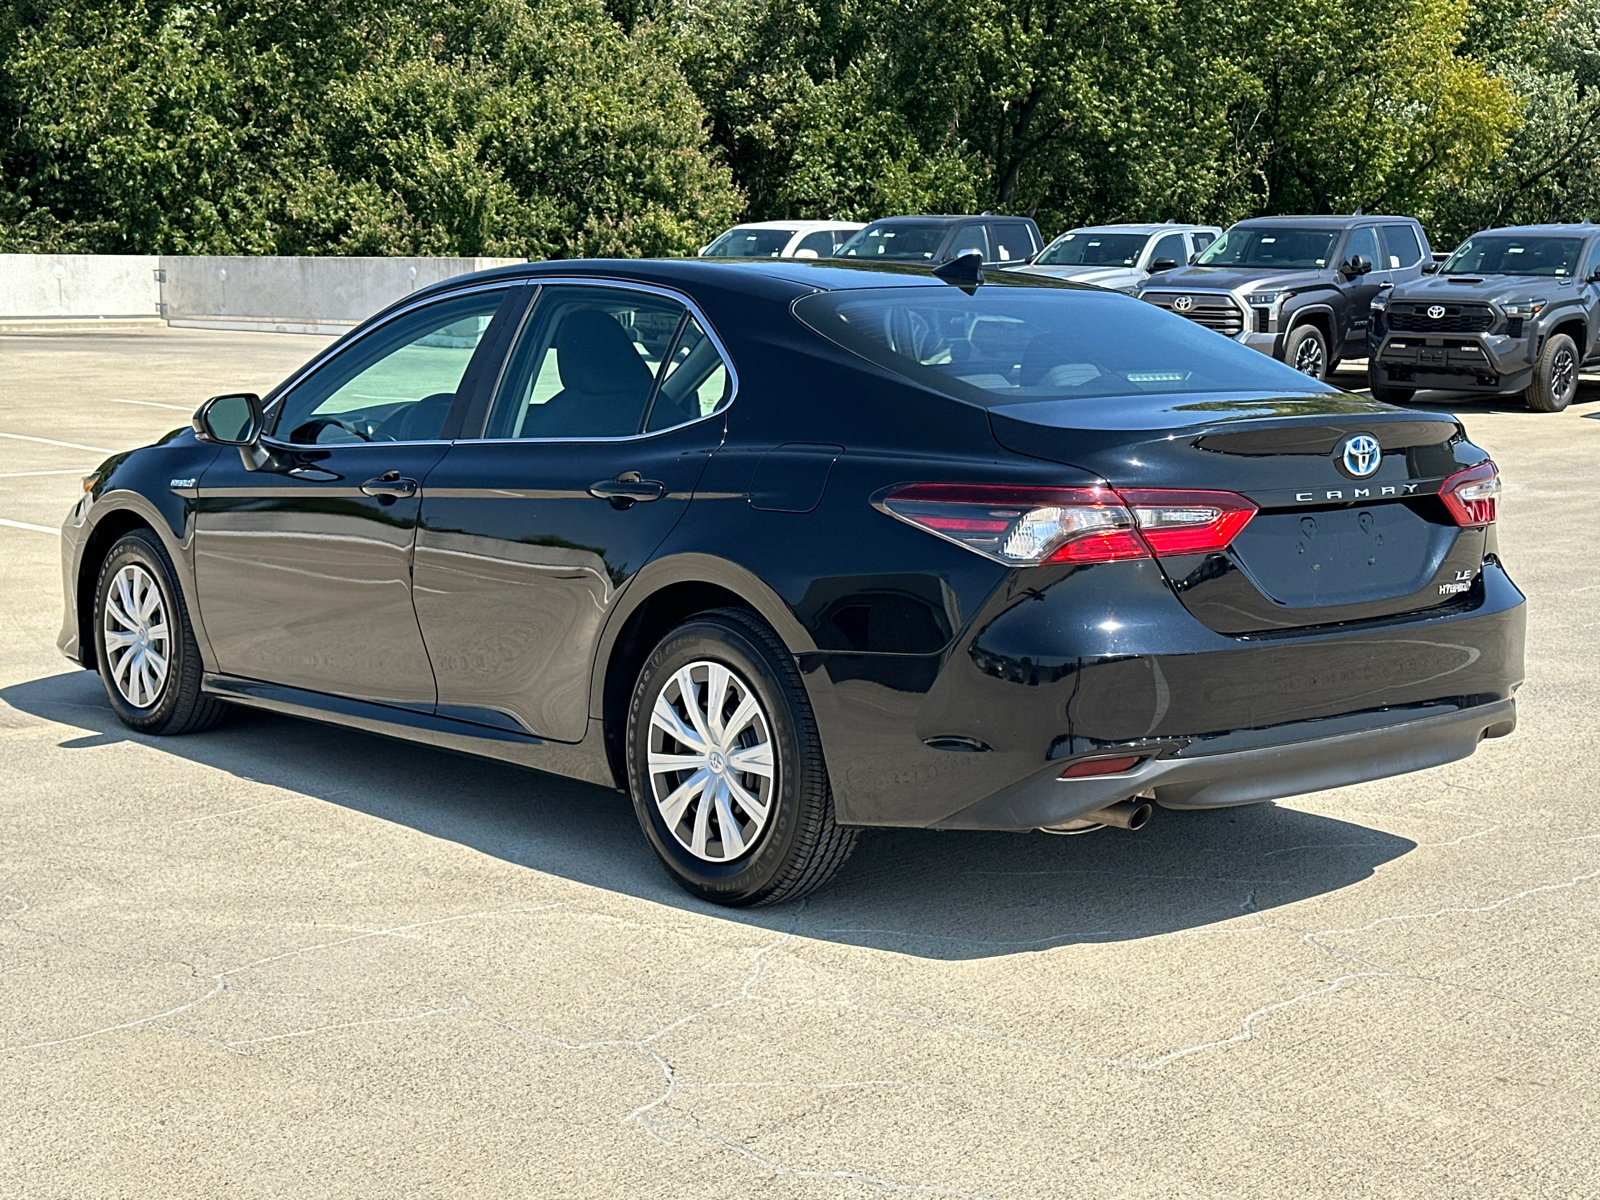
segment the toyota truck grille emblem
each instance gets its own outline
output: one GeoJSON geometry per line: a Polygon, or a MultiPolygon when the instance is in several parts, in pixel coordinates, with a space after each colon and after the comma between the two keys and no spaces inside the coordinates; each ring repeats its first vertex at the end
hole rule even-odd
{"type": "Polygon", "coordinates": [[[1337,453],[1339,463],[1344,473],[1354,479],[1368,478],[1378,470],[1382,457],[1380,445],[1373,435],[1361,433],[1352,435],[1345,439],[1337,453]]]}
{"type": "Polygon", "coordinates": [[[1443,318],[1446,313],[1445,307],[1441,305],[1432,305],[1427,310],[1427,315],[1432,319],[1437,320],[1443,318]]]}
{"type": "Polygon", "coordinates": [[[1174,298],[1172,302],[1172,307],[1175,311],[1182,312],[1187,312],[1192,308],[1194,302],[1191,296],[1181,295],[1174,298]]]}

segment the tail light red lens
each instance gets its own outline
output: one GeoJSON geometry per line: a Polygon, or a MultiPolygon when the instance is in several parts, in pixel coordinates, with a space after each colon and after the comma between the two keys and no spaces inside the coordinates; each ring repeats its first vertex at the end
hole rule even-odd
{"type": "Polygon", "coordinates": [[[1143,761],[1143,756],[1085,760],[1075,763],[1060,772],[1059,779],[1082,778],[1122,773],[1131,770],[1143,761]]]}
{"type": "Polygon", "coordinates": [[[1124,490],[1118,493],[1131,507],[1140,531],[1157,558],[1224,550],[1253,518],[1259,510],[1250,500],[1233,493],[1213,491],[1124,490]]]}
{"type": "Polygon", "coordinates": [[[876,501],[878,508],[905,522],[999,562],[1019,566],[1053,563],[1088,563],[1223,550],[1258,511],[1250,501],[1231,493],[1153,490],[1116,491],[1108,488],[1069,488],[923,483],[896,488],[876,501]]]}
{"type": "Polygon", "coordinates": [[[1486,461],[1476,466],[1449,476],[1441,486],[1440,498],[1459,527],[1481,527],[1495,522],[1497,514],[1497,502],[1501,487],[1497,469],[1493,461],[1486,461]]]}

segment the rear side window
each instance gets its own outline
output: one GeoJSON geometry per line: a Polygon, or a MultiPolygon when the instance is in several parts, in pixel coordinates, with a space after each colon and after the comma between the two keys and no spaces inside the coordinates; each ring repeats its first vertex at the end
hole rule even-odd
{"type": "Polygon", "coordinates": [[[729,397],[726,369],[715,347],[683,304],[667,297],[627,289],[556,284],[541,289],[517,339],[492,406],[485,434],[487,438],[580,439],[624,437],[681,424],[712,411],[729,397]],[[711,399],[708,407],[701,404],[702,391],[711,399]],[[666,382],[673,383],[669,395],[661,392],[666,382]],[[653,416],[653,405],[662,406],[660,417],[653,416]]]}
{"type": "Polygon", "coordinates": [[[989,224],[992,257],[985,260],[1003,263],[1021,261],[1032,255],[1036,249],[1029,227],[1019,222],[1003,222],[989,224]]]}
{"type": "Polygon", "coordinates": [[[1336,391],[1262,354],[1150,304],[1114,293],[990,282],[969,296],[955,287],[877,288],[813,294],[796,302],[793,312],[812,329],[865,359],[936,392],[987,407],[1049,399],[1104,403],[1108,397],[1153,393],[1253,392],[1284,396],[1336,391]]]}
{"type": "Polygon", "coordinates": [[[1399,224],[1382,226],[1380,233],[1383,258],[1380,268],[1407,268],[1415,265],[1422,259],[1422,251],[1414,229],[1410,225],[1399,224]]]}

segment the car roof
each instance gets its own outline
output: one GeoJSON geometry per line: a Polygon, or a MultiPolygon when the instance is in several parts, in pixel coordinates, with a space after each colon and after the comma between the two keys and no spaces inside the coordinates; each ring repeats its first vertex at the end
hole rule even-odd
{"type": "Polygon", "coordinates": [[[1163,232],[1182,232],[1196,230],[1210,230],[1218,227],[1177,223],[1113,223],[1070,228],[1062,233],[1123,233],[1151,235],[1163,232]]]}
{"type": "Polygon", "coordinates": [[[980,214],[946,214],[906,215],[882,218],[869,223],[874,226],[884,226],[906,224],[953,224],[958,222],[981,221],[1031,221],[1031,218],[1006,214],[984,213],[980,214]]]}
{"type": "Polygon", "coordinates": [[[1506,235],[1587,236],[1600,232],[1600,226],[1587,222],[1581,223],[1552,223],[1492,228],[1478,231],[1473,237],[1489,234],[1506,235]]]}
{"type": "Polygon", "coordinates": [[[1235,227],[1259,228],[1264,227],[1292,227],[1319,229],[1342,230],[1364,222],[1395,222],[1416,223],[1415,218],[1377,214],[1361,214],[1357,215],[1280,215],[1249,218],[1237,222],[1235,227]]]}
{"type": "Polygon", "coordinates": [[[840,220],[795,219],[797,220],[775,220],[741,223],[730,228],[727,232],[739,229],[766,229],[800,231],[818,229],[845,228],[862,228],[864,223],[840,220]]]}

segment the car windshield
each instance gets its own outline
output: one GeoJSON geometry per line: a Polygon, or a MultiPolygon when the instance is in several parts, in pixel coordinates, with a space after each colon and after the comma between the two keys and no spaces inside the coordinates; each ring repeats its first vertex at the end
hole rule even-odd
{"type": "Polygon", "coordinates": [[[1125,267],[1134,267],[1150,235],[1144,234],[1118,233],[1105,233],[1089,231],[1073,231],[1061,235],[1034,260],[1037,265],[1086,265],[1125,267]]]}
{"type": "Polygon", "coordinates": [[[1319,269],[1328,266],[1339,231],[1285,227],[1236,227],[1229,230],[1199,257],[1197,265],[1224,267],[1238,266],[1247,267],[1319,269]]]}
{"type": "Polygon", "coordinates": [[[810,328],[867,360],[943,394],[988,407],[1045,399],[1099,399],[1149,393],[1264,392],[1282,395],[1334,390],[1271,358],[1152,305],[1114,293],[1067,287],[1005,287],[990,283],[969,296],[958,288],[882,288],[819,293],[797,301],[794,311],[810,328]]]}
{"type": "Polygon", "coordinates": [[[1569,277],[1575,273],[1582,245],[1581,237],[1479,235],[1468,240],[1451,255],[1442,270],[1443,274],[1503,274],[1525,276],[1569,277]]]}
{"type": "Polygon", "coordinates": [[[939,224],[902,224],[889,225],[870,225],[858,232],[838,251],[839,257],[855,257],[881,261],[926,261],[932,259],[944,238],[946,226],[939,224]]]}
{"type": "Polygon", "coordinates": [[[765,229],[736,227],[720,236],[707,247],[705,255],[715,257],[779,257],[795,232],[790,229],[765,229]]]}

